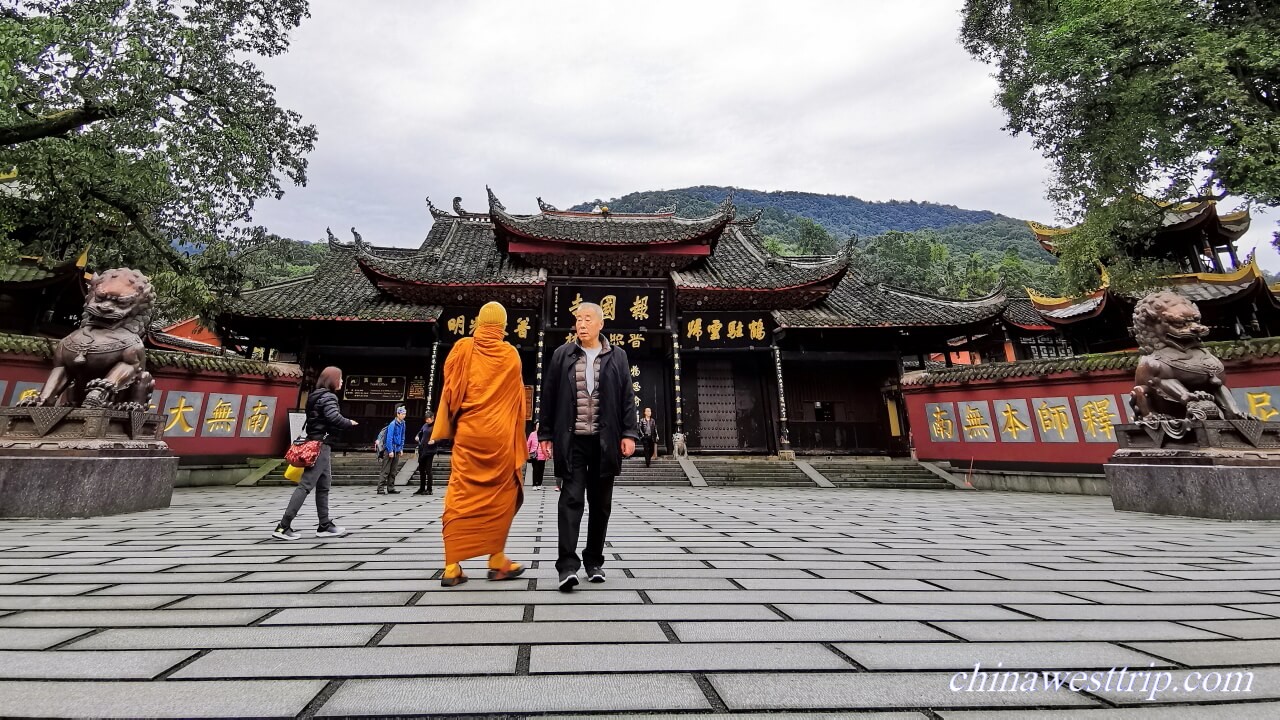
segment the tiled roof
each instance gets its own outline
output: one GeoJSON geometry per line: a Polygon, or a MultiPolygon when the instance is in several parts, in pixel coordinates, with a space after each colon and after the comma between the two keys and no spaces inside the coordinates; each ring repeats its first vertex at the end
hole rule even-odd
{"type": "Polygon", "coordinates": [[[45,267],[38,258],[22,257],[13,262],[0,264],[0,283],[11,285],[38,287],[56,283],[76,277],[83,273],[83,268],[70,262],[52,267],[45,267]]]}
{"type": "MultiPolygon", "coordinates": [[[[1248,208],[1221,215],[1218,214],[1216,201],[1206,200],[1176,204],[1156,203],[1163,206],[1163,213],[1160,220],[1161,230],[1175,232],[1186,230],[1207,222],[1214,218],[1217,222],[1216,243],[1221,243],[1237,240],[1247,232],[1252,222],[1248,208]]],[[[1057,237],[1071,233],[1075,227],[1063,228],[1056,228],[1033,222],[1027,222],[1041,245],[1051,252],[1056,252],[1057,237]]]]}
{"type": "MultiPolygon", "coordinates": [[[[1070,372],[1081,374],[1104,371],[1134,371],[1141,355],[1136,351],[1129,352],[1079,356],[1061,359],[1024,361],[1012,363],[993,363],[936,370],[905,380],[903,385],[921,385],[925,386],[986,380],[998,380],[1028,377],[1037,377],[1070,372]]],[[[1265,338],[1257,340],[1206,343],[1204,347],[1222,360],[1257,359],[1280,356],[1280,338],[1265,338]]]]}
{"type": "MultiPolygon", "coordinates": [[[[256,375],[268,377],[301,377],[302,373],[296,365],[284,363],[266,363],[231,355],[213,355],[165,351],[148,349],[146,353],[147,364],[151,368],[169,368],[195,372],[222,372],[231,375],[256,375]]],[[[52,359],[54,349],[59,341],[55,339],[22,335],[0,333],[0,354],[13,354],[52,359]]]]}
{"type": "Polygon", "coordinates": [[[189,352],[216,355],[221,355],[227,353],[224,347],[201,342],[188,338],[157,331],[151,331],[148,338],[153,344],[164,347],[189,352]]]}
{"type": "Polygon", "coordinates": [[[545,212],[535,215],[521,216],[511,215],[490,191],[490,215],[496,225],[505,231],[525,238],[583,245],[617,245],[638,246],[679,243],[706,237],[715,237],[733,219],[736,211],[729,197],[713,214],[703,218],[680,218],[665,214],[646,215],[555,212],[545,212]]]}
{"type": "MultiPolygon", "coordinates": [[[[331,240],[328,253],[312,275],[304,276],[243,293],[231,302],[228,316],[291,319],[432,322],[439,317],[441,307],[400,302],[383,294],[365,275],[357,262],[355,246],[341,244],[331,240]]],[[[418,250],[395,248],[376,248],[380,257],[412,257],[418,250]]]]}
{"type": "Polygon", "coordinates": [[[809,308],[797,310],[777,310],[773,314],[780,327],[846,328],[871,327],[955,326],[978,324],[997,317],[1004,309],[1006,298],[1002,288],[985,297],[969,300],[948,299],[872,283],[856,271],[848,272],[826,299],[809,308]]]}
{"type": "Polygon", "coordinates": [[[491,223],[474,219],[444,218],[436,220],[422,246],[416,250],[375,248],[359,243],[356,252],[359,264],[374,275],[409,283],[456,286],[504,284],[521,285],[543,285],[546,280],[546,270],[529,264],[517,257],[504,257],[495,244],[494,227],[491,223]]]}
{"type": "Polygon", "coordinates": [[[1045,319],[1034,307],[1030,299],[1022,297],[1009,297],[1001,316],[1005,321],[1020,328],[1031,330],[1041,330],[1050,328],[1045,319]]]}
{"type": "Polygon", "coordinates": [[[735,289],[774,290],[801,287],[839,278],[848,267],[848,250],[832,257],[802,258],[789,258],[776,255],[766,248],[753,223],[733,223],[725,228],[713,255],[704,258],[686,269],[672,272],[677,290],[726,290],[735,289]]]}

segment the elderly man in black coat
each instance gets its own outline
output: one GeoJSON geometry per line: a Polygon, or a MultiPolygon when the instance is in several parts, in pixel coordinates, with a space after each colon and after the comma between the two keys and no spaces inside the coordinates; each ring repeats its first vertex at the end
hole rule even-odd
{"type": "Polygon", "coordinates": [[[632,391],[629,362],[623,348],[612,345],[602,336],[603,312],[599,305],[584,302],[576,309],[576,340],[556,349],[543,373],[538,437],[544,452],[552,455],[556,475],[563,481],[558,506],[559,555],[556,566],[559,574],[559,590],[569,592],[578,584],[577,572],[584,563],[589,582],[605,582],[603,549],[609,520],[614,479],[620,472],[622,458],[633,455],[639,435],[632,391]],[[584,496],[590,504],[587,539],[580,561],[576,552],[584,506],[584,496]]]}

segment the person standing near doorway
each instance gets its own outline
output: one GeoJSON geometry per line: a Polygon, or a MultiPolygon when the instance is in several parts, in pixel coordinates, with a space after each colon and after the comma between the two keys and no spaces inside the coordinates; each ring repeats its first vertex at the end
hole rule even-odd
{"type": "Polygon", "coordinates": [[[377,494],[399,494],[395,487],[395,478],[403,452],[405,437],[405,427],[406,407],[397,405],[395,418],[384,430],[384,442],[381,449],[382,455],[381,473],[380,480],[377,490],[377,494]]]}
{"type": "Polygon", "coordinates": [[[424,422],[416,437],[418,461],[418,473],[420,485],[414,495],[433,495],[433,463],[438,447],[432,437],[435,420],[433,412],[428,411],[425,416],[424,422]]]}
{"type": "Polygon", "coordinates": [[[624,349],[609,343],[601,333],[604,324],[602,307],[593,303],[583,303],[575,310],[575,340],[556,349],[544,373],[538,435],[542,450],[553,457],[556,475],[563,481],[558,506],[558,589],[567,593],[578,584],[577,571],[585,564],[589,582],[605,582],[603,549],[610,515],[614,478],[619,474],[622,458],[632,456],[639,436],[631,386],[630,366],[624,349]],[[580,561],[577,550],[585,498],[591,504],[586,544],[580,561]]]}
{"type": "Polygon", "coordinates": [[[657,453],[658,435],[656,421],[653,417],[651,408],[645,407],[638,426],[645,460],[646,467],[651,467],[652,460],[656,458],[657,453]]]}

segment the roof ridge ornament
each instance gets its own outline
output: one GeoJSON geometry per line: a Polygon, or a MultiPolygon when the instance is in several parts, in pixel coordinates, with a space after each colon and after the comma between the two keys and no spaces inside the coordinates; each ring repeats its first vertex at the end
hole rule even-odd
{"type": "Polygon", "coordinates": [[[342,244],[334,234],[330,227],[326,227],[327,238],[328,244],[331,249],[342,246],[342,244]]]}
{"type": "Polygon", "coordinates": [[[362,237],[353,225],[350,230],[354,238],[354,243],[357,248],[366,250],[370,247],[364,242],[362,237]]]}
{"type": "Polygon", "coordinates": [[[435,207],[428,195],[425,199],[427,205],[430,213],[434,219],[443,219],[452,217],[448,212],[435,207]]]}
{"type": "Polygon", "coordinates": [[[558,208],[548,203],[544,202],[541,197],[537,197],[536,199],[539,207],[542,212],[559,212],[558,208]]]}
{"type": "Polygon", "coordinates": [[[742,218],[738,221],[740,224],[753,225],[757,223],[762,217],[764,212],[764,208],[758,208],[749,215],[742,218]]]}
{"type": "Polygon", "coordinates": [[[488,197],[489,205],[491,210],[497,210],[505,212],[506,208],[498,199],[490,187],[486,185],[486,190],[488,197]]]}
{"type": "Polygon", "coordinates": [[[461,207],[461,196],[454,196],[452,203],[453,209],[455,214],[461,217],[470,214],[461,207]]]}
{"type": "Polygon", "coordinates": [[[655,214],[664,215],[668,214],[673,215],[676,213],[677,207],[674,203],[673,205],[663,207],[659,207],[655,212],[655,214]]]}

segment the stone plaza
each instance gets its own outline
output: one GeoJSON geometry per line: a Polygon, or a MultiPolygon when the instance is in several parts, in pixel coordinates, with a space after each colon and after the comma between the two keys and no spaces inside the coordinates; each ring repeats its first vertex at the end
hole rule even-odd
{"type": "Polygon", "coordinates": [[[169,509],[92,519],[7,521],[0,535],[0,716],[297,717],[367,715],[774,714],[890,718],[1271,718],[1280,716],[1280,523],[1243,523],[1116,513],[1106,497],[983,492],[808,488],[696,488],[619,486],[615,492],[606,581],[565,595],[555,590],[556,491],[528,488],[508,546],[510,556],[533,566],[523,579],[486,583],[482,559],[465,565],[472,581],[455,589],[441,589],[440,497],[378,496],[363,486],[335,486],[334,515],[352,534],[328,541],[312,538],[310,506],[297,520],[304,539],[289,544],[268,537],[289,492],[286,488],[179,488],[169,509]],[[1080,690],[1024,687],[1022,677],[1057,670],[1105,675],[1113,669],[1166,674],[1172,685],[1158,693],[1123,683],[1080,690]],[[973,687],[975,663],[986,673],[1017,671],[1018,688],[973,687]],[[1249,686],[1209,691],[1207,678],[1246,673],[1249,686]]]}

